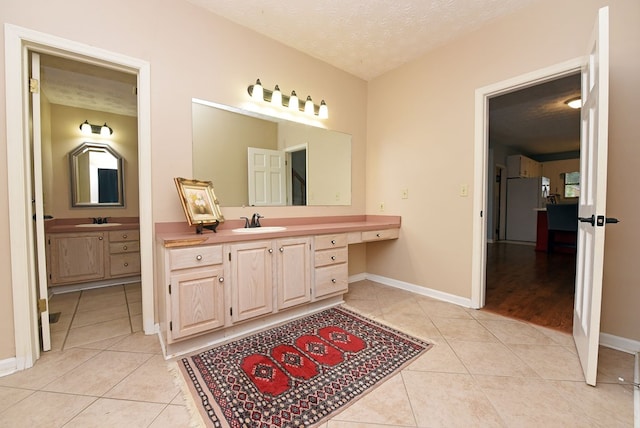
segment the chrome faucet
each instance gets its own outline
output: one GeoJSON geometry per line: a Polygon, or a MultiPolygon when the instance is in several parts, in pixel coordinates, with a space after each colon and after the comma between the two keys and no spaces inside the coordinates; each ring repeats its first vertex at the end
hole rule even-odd
{"type": "Polygon", "coordinates": [[[251,220],[250,227],[254,228],[257,227],[261,227],[261,225],[259,219],[264,217],[262,216],[258,213],[254,213],[251,220]]]}
{"type": "Polygon", "coordinates": [[[244,219],[245,221],[244,228],[249,228],[251,227],[249,221],[250,220],[246,217],[240,217],[240,219],[244,219]]]}

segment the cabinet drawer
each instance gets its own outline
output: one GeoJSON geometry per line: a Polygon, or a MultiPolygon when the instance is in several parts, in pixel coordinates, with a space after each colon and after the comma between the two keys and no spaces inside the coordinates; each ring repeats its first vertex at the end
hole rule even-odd
{"type": "Polygon", "coordinates": [[[320,250],[339,247],[345,247],[347,244],[347,234],[333,234],[331,235],[320,235],[315,237],[315,249],[320,250]]]}
{"type": "Polygon", "coordinates": [[[131,275],[140,273],[140,257],[139,253],[126,253],[120,254],[110,255],[110,272],[111,276],[131,275]]]}
{"type": "Polygon", "coordinates": [[[135,252],[139,252],[140,246],[138,241],[132,241],[128,242],[127,241],[123,242],[111,242],[109,246],[109,250],[110,254],[126,253],[135,252]]]}
{"type": "Polygon", "coordinates": [[[119,231],[113,231],[109,232],[109,238],[110,242],[118,242],[135,241],[139,241],[139,230],[121,230],[119,231]]]}
{"type": "Polygon", "coordinates": [[[317,267],[335,264],[342,263],[346,262],[348,258],[348,252],[347,247],[341,247],[339,248],[315,251],[315,267],[317,267]]]}
{"type": "Polygon", "coordinates": [[[365,242],[380,240],[395,239],[399,237],[399,229],[396,228],[392,229],[388,229],[369,231],[362,231],[362,241],[365,242]]]}
{"type": "Polygon", "coordinates": [[[315,292],[314,297],[319,297],[334,293],[342,293],[347,291],[348,287],[348,267],[347,263],[340,263],[342,264],[333,265],[317,268],[315,270],[315,277],[314,284],[315,292]]]}
{"type": "Polygon", "coordinates": [[[170,269],[173,270],[190,268],[210,265],[221,264],[223,259],[223,255],[222,246],[201,246],[199,247],[174,249],[170,250],[170,269]]]}

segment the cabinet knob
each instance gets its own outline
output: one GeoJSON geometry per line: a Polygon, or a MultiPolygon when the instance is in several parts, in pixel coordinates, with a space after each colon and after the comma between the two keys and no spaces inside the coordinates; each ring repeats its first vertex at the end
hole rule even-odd
{"type": "Polygon", "coordinates": [[[331,282],[335,284],[337,281],[334,277],[331,281],[331,282]]]}
{"type": "Polygon", "coordinates": [[[379,238],[380,237],[380,233],[377,233],[376,236],[377,237],[379,238]]]}
{"type": "Polygon", "coordinates": [[[103,237],[101,236],[97,239],[102,240],[103,240],[103,237]]]}
{"type": "Polygon", "coordinates": [[[279,250],[280,252],[284,252],[284,248],[282,247],[280,247],[279,250]]]}
{"type": "Polygon", "coordinates": [[[129,265],[126,261],[124,264],[124,267],[128,267],[129,265]]]}
{"type": "Polygon", "coordinates": [[[336,260],[336,256],[331,256],[331,260],[335,261],[336,260]]]}
{"type": "Polygon", "coordinates": [[[128,237],[128,235],[126,234],[124,234],[122,235],[123,239],[127,239],[128,237]]]}
{"type": "Polygon", "coordinates": [[[331,240],[331,244],[334,245],[336,244],[336,241],[335,240],[331,240]]]}
{"type": "Polygon", "coordinates": [[[202,255],[197,255],[196,258],[197,261],[201,261],[202,259],[202,255]]]}
{"type": "Polygon", "coordinates": [[[268,250],[269,253],[273,253],[273,249],[271,248],[269,249],[268,250]]]}
{"type": "Polygon", "coordinates": [[[220,283],[223,283],[224,281],[224,277],[219,277],[219,279],[218,279],[220,283]]]}
{"type": "Polygon", "coordinates": [[[128,248],[125,244],[123,247],[123,250],[125,250],[125,252],[128,248]]]}

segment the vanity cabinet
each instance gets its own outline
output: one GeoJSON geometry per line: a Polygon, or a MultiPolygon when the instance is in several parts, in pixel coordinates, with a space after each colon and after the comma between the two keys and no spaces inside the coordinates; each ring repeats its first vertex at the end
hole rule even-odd
{"type": "Polygon", "coordinates": [[[222,245],[188,248],[172,249],[168,251],[169,267],[170,271],[168,288],[169,302],[168,308],[170,341],[216,329],[225,326],[225,299],[223,253],[222,245]]]}
{"type": "Polygon", "coordinates": [[[347,234],[332,234],[330,235],[320,235],[314,237],[314,279],[313,294],[314,300],[322,297],[326,297],[331,295],[344,293],[348,291],[348,246],[347,234]]]}
{"type": "Polygon", "coordinates": [[[311,237],[300,237],[298,238],[292,238],[280,239],[276,241],[276,269],[277,291],[277,309],[279,310],[299,305],[311,301],[311,274],[312,270],[311,261],[311,237]]]}
{"type": "Polygon", "coordinates": [[[253,241],[230,245],[229,250],[231,301],[230,315],[233,322],[239,322],[272,312],[273,308],[273,276],[274,254],[274,242],[270,241],[253,241]]]}
{"type": "Polygon", "coordinates": [[[105,232],[78,232],[76,233],[63,233],[49,234],[47,238],[47,253],[49,285],[57,285],[86,282],[105,279],[105,240],[107,236],[105,232]]]}
{"type": "Polygon", "coordinates": [[[110,273],[111,277],[131,276],[140,274],[140,256],[139,231],[135,230],[123,230],[119,231],[109,231],[109,245],[110,273]]]}
{"type": "Polygon", "coordinates": [[[56,286],[108,280],[118,278],[135,276],[140,274],[140,257],[139,230],[116,230],[114,231],[103,231],[52,233],[47,233],[47,263],[49,286],[56,286]]]}

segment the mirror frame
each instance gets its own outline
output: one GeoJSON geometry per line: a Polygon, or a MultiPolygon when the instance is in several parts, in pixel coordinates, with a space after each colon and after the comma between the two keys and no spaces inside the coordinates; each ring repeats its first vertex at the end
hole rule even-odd
{"type": "Polygon", "coordinates": [[[85,142],[69,153],[70,176],[71,196],[71,206],[74,208],[92,208],[99,207],[103,208],[114,207],[124,207],[124,162],[122,157],[114,150],[106,144],[90,142],[85,142]],[[77,156],[89,150],[108,153],[115,157],[117,162],[118,180],[118,202],[95,203],[91,202],[79,202],[78,185],[79,176],[77,156]]]}

